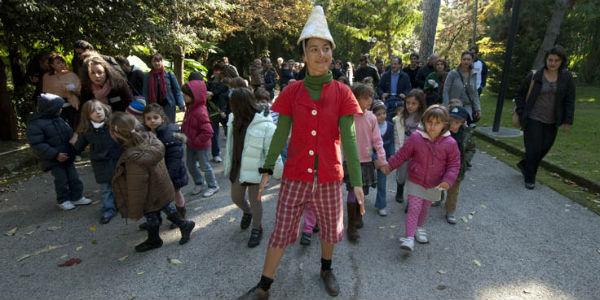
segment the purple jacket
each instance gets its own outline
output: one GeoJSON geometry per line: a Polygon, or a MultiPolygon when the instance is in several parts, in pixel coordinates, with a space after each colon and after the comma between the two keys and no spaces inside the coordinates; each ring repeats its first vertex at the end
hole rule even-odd
{"type": "Polygon", "coordinates": [[[409,160],[408,171],[408,178],[413,182],[426,188],[433,188],[443,182],[447,182],[451,186],[454,184],[460,169],[460,153],[456,142],[451,136],[449,131],[431,142],[429,135],[418,128],[408,139],[404,144],[401,149],[388,159],[389,166],[393,169],[399,168],[404,161],[409,160]]]}

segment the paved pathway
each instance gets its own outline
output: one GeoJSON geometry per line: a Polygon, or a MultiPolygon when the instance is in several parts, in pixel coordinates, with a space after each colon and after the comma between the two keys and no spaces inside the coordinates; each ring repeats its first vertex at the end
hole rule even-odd
{"type": "MultiPolygon", "coordinates": [[[[445,222],[440,208],[431,208],[428,225],[430,245],[418,245],[410,257],[400,252],[398,240],[404,229],[404,207],[393,201],[393,190],[389,194],[389,217],[379,217],[373,208],[374,196],[372,192],[360,244],[352,245],[343,240],[337,249],[333,265],[342,289],[339,299],[597,299],[600,293],[600,217],[542,185],[534,191],[525,190],[516,171],[487,155],[478,153],[473,162],[473,169],[464,183],[458,211],[459,224],[453,227],[445,222]]],[[[135,253],[132,246],[144,240],[145,234],[137,230],[137,223],[116,218],[108,225],[97,225],[99,204],[69,212],[60,211],[55,207],[51,175],[43,174],[15,185],[16,191],[0,193],[0,229],[3,234],[18,226],[15,236],[0,235],[0,298],[5,299],[203,299],[233,299],[258,282],[265,252],[266,238],[258,248],[246,248],[249,232],[239,230],[240,211],[229,202],[227,181],[220,177],[222,190],[212,199],[189,199],[189,213],[198,225],[189,244],[178,246],[179,233],[163,228],[164,247],[142,254],[135,253]],[[70,257],[80,258],[83,263],[70,267],[57,267],[70,257]],[[178,259],[182,264],[174,264],[167,259],[178,259]]],[[[320,253],[318,240],[308,247],[294,245],[288,249],[272,288],[272,299],[328,299],[318,277],[320,253]]],[[[277,189],[275,185],[265,198],[264,213],[266,236],[272,230],[277,189]]],[[[88,196],[98,199],[99,195],[89,165],[80,168],[88,196]]]]}

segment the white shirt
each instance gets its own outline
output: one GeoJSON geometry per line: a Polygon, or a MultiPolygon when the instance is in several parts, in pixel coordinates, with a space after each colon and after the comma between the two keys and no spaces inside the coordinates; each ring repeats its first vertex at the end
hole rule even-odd
{"type": "Polygon", "coordinates": [[[476,79],[476,87],[478,90],[481,86],[482,80],[482,75],[483,63],[479,60],[478,60],[473,63],[473,67],[472,72],[477,74],[476,79]]]}

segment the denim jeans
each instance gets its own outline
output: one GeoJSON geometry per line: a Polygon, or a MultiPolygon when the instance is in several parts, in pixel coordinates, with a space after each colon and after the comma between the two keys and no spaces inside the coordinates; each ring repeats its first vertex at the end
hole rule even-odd
{"type": "Polygon", "coordinates": [[[116,214],[115,197],[113,192],[112,187],[110,182],[106,183],[104,183],[100,184],[101,188],[102,211],[102,215],[106,217],[111,217],[115,215],[116,214]]]}
{"type": "Polygon", "coordinates": [[[378,209],[383,209],[387,206],[386,197],[386,191],[387,185],[386,178],[387,178],[385,174],[379,170],[377,170],[377,193],[376,197],[375,206],[378,209]]]}
{"type": "Polygon", "coordinates": [[[220,124],[224,127],[223,128],[226,135],[227,129],[227,120],[219,117],[219,120],[214,120],[210,123],[212,123],[212,127],[214,132],[211,141],[211,147],[212,155],[213,157],[218,156],[220,156],[220,145],[219,141],[220,133],[220,128],[219,124],[220,124]]]}
{"type": "Polygon", "coordinates": [[[80,200],[83,195],[83,184],[75,167],[74,163],[64,163],[58,164],[51,168],[51,174],[53,175],[54,179],[55,190],[58,204],[60,204],[66,201],[75,201],[80,200]]]}
{"type": "Polygon", "coordinates": [[[209,161],[209,155],[210,149],[195,150],[188,147],[186,149],[186,164],[189,171],[194,181],[195,185],[203,185],[204,179],[200,171],[204,172],[204,176],[206,177],[206,181],[209,188],[216,188],[218,187],[214,173],[211,165],[209,161]],[[196,162],[200,163],[197,167],[196,162]]]}

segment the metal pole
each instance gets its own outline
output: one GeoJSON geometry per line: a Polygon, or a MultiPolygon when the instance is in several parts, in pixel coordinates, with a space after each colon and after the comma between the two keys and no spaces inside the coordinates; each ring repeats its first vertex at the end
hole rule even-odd
{"type": "Polygon", "coordinates": [[[501,86],[499,91],[496,109],[492,131],[497,132],[499,131],[501,116],[508,82],[508,78],[510,73],[511,61],[512,54],[514,46],[516,34],[518,27],[519,9],[521,4],[521,0],[514,0],[512,10],[512,17],[506,49],[505,53],[504,66],[502,72],[501,86]]]}

